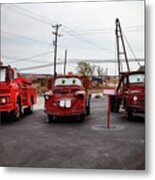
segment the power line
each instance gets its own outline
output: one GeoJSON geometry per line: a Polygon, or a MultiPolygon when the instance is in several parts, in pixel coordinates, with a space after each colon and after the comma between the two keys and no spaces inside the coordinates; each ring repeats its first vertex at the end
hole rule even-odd
{"type": "MultiPolygon", "coordinates": [[[[69,33],[69,35],[74,35],[83,36],[96,35],[101,35],[109,33],[112,33],[114,31],[103,31],[105,30],[101,31],[102,30],[98,31],[91,31],[81,32],[73,33],[69,33]]],[[[139,31],[143,31],[143,29],[140,29],[136,30],[125,30],[125,32],[135,32],[139,33],[139,31]]]]}
{"type": "MultiPolygon", "coordinates": [[[[71,33],[67,31],[69,33],[74,35],[75,34],[84,35],[82,34],[89,33],[107,33],[114,32],[115,29],[113,27],[111,28],[107,28],[93,29],[78,29],[78,30],[77,34],[75,31],[75,33],[71,33]]],[[[144,30],[144,26],[127,26],[129,27],[124,27],[124,31],[130,31],[128,32],[133,31],[139,31],[144,30]]]]}
{"type": "MultiPolygon", "coordinates": [[[[18,6],[20,5],[16,6],[18,5],[13,5],[14,8],[15,6],[15,8],[26,12],[29,13],[25,15],[32,14],[34,16],[40,17],[42,20],[42,22],[47,24],[51,25],[52,22],[57,23],[58,23],[58,22],[52,19],[41,15],[33,12],[21,7],[18,6]],[[45,21],[46,19],[47,21],[45,21]],[[48,21],[48,23],[46,22],[48,21]]],[[[112,28],[98,29],[81,29],[83,30],[78,29],[78,32],[85,31],[112,31],[114,30],[113,26],[112,28]]],[[[144,26],[140,25],[142,26],[134,26],[124,27],[124,31],[125,29],[138,28],[144,28],[144,26]]],[[[67,27],[67,26],[63,26],[66,28],[70,30],[72,29],[67,27]]],[[[9,8],[11,7],[12,9],[12,6],[9,6],[9,8]]],[[[135,1],[137,0],[132,0],[135,1]]],[[[83,0],[82,2],[84,2],[83,0]]],[[[94,2],[96,2],[95,0],[94,2]]]]}
{"type": "MultiPolygon", "coordinates": [[[[103,63],[101,64],[108,63],[118,63],[114,60],[109,60],[111,59],[106,60],[102,59],[104,60],[100,59],[96,60],[98,59],[95,60],[91,59],[85,59],[86,62],[93,63],[103,63]]],[[[34,69],[38,69],[48,67],[52,65],[53,67],[54,63],[49,63],[47,64],[41,65],[28,67],[19,69],[21,71],[30,70],[34,69]]],[[[74,58],[76,59],[70,59],[69,58],[68,63],[76,63],[81,61],[82,60],[84,59],[78,59],[74,58]]],[[[57,65],[61,65],[64,63],[62,62],[57,62],[57,65]]],[[[135,59],[129,59],[130,62],[135,61],[135,59]]],[[[140,60],[139,58],[139,61],[143,61],[145,60],[141,58],[140,60]]],[[[125,63],[125,60],[121,60],[124,61],[125,63]]]]}
{"type": "Polygon", "coordinates": [[[15,13],[17,13],[27,18],[31,18],[29,19],[34,20],[42,23],[48,25],[50,25],[50,23],[44,20],[47,18],[44,19],[39,17],[40,15],[38,14],[36,14],[32,12],[18,6],[14,5],[13,6],[11,5],[6,7],[10,8],[7,10],[10,10],[14,12],[15,13]],[[37,15],[38,17],[36,17],[37,15]]]}
{"type": "MultiPolygon", "coordinates": [[[[80,47],[69,47],[67,46],[68,49],[73,49],[73,51],[82,50],[87,51],[85,50],[98,51],[103,51],[100,49],[96,49],[83,47],[79,48],[80,47]]],[[[66,47],[58,46],[58,48],[63,49],[67,48],[66,47]]]]}
{"type": "Polygon", "coordinates": [[[40,40],[32,38],[30,38],[26,36],[21,35],[11,32],[4,31],[0,31],[2,33],[8,34],[9,35],[14,36],[25,39],[25,40],[36,41],[40,43],[42,43],[50,45],[51,43],[40,40]]]}
{"type": "MultiPolygon", "coordinates": [[[[91,59],[87,58],[81,58],[83,59],[73,58],[75,59],[70,58],[69,60],[68,58],[68,63],[76,63],[84,60],[85,62],[94,63],[98,63],[96,64],[100,63],[104,63],[102,64],[107,63],[117,63],[115,59],[93,59],[89,58],[91,59]]],[[[134,62],[136,60],[134,59],[127,59],[131,62],[134,62]]],[[[142,58],[137,59],[140,61],[144,61],[144,59],[142,58]]],[[[125,63],[125,59],[122,59],[122,62],[125,63]]]]}
{"type": "MultiPolygon", "coordinates": [[[[89,40],[85,39],[81,39],[81,37],[80,37],[75,34],[74,33],[76,32],[77,33],[76,31],[72,30],[70,30],[71,32],[75,32],[72,34],[67,31],[65,30],[63,30],[67,32],[65,33],[68,33],[68,35],[72,36],[77,39],[91,45],[92,46],[97,47],[99,49],[106,51],[111,54],[112,52],[112,50],[106,48],[100,47],[95,43],[89,40]]],[[[67,29],[68,29],[68,28],[67,27],[67,29]]]]}
{"type": "MultiPolygon", "coordinates": [[[[111,53],[111,50],[101,47],[97,47],[99,46],[95,43],[89,40],[81,39],[81,38],[74,35],[70,35],[73,36],[78,39],[86,43],[99,48],[110,53],[111,53]]],[[[47,22],[45,23],[50,25],[50,23],[51,22],[55,22],[55,21],[43,16],[38,15],[40,14],[34,13],[23,8],[19,7],[16,6],[16,8],[20,9],[24,11],[26,11],[31,14],[35,14],[34,15],[48,20],[49,21],[50,21],[48,24],[47,22]]],[[[74,33],[76,32],[77,34],[77,32],[66,26],[62,26],[65,28],[69,30],[74,33]]],[[[43,24],[44,23],[46,22],[42,20],[43,24]]]]}
{"type": "MultiPolygon", "coordinates": [[[[38,69],[48,67],[52,65],[53,67],[54,63],[50,63],[48,64],[47,64],[35,66],[28,67],[19,69],[21,71],[30,70],[34,69],[38,69]]],[[[63,64],[63,62],[59,62],[56,64],[63,64]]]]}
{"type": "MultiPolygon", "coordinates": [[[[79,40],[96,47],[99,49],[101,49],[110,53],[114,50],[111,50],[103,47],[99,47],[98,44],[95,43],[89,40],[83,38],[83,39],[77,35],[83,35],[79,33],[80,30],[78,30],[78,32],[74,30],[73,30],[70,28],[66,26],[63,26],[66,33],[69,35],[74,37],[75,38],[79,39],[79,40]],[[67,30],[65,30],[65,29],[69,29],[67,30]]],[[[53,20],[46,17],[42,16],[38,14],[23,8],[14,5],[15,7],[16,8],[22,10],[20,11],[24,11],[24,14],[26,11],[26,15],[31,14],[31,19],[33,15],[34,17],[35,15],[35,20],[36,20],[49,25],[52,23],[50,22],[57,22],[53,20]],[[40,19],[36,19],[36,15],[37,17],[37,18],[39,17],[40,19]],[[46,19],[47,21],[44,20],[46,19]]],[[[81,2],[81,3],[84,2],[105,2],[105,1],[72,1],[74,2],[78,3],[81,2]]],[[[67,4],[67,2],[68,1],[61,1],[60,3],[66,2],[67,4]]],[[[68,2],[69,3],[73,2],[71,1],[69,1],[68,2]]],[[[107,33],[106,31],[105,33],[107,33]]],[[[87,34],[88,36],[88,33],[87,34]]]]}
{"type": "MultiPolygon", "coordinates": [[[[29,62],[33,62],[32,59],[34,58],[43,56],[51,53],[52,52],[54,51],[48,51],[50,52],[46,52],[32,56],[31,57],[23,58],[21,59],[20,57],[19,59],[17,58],[8,56],[2,55],[2,57],[6,57],[7,58],[8,57],[13,59],[17,59],[15,60],[8,63],[13,63],[22,61],[26,62],[25,61],[29,62]]],[[[42,61],[36,61],[36,59],[34,63],[37,62],[42,63],[42,61]]]]}
{"type": "Polygon", "coordinates": [[[127,39],[126,35],[123,33],[124,35],[124,37],[130,50],[132,54],[139,66],[140,68],[141,65],[136,57],[136,56],[128,40],[127,39]]]}

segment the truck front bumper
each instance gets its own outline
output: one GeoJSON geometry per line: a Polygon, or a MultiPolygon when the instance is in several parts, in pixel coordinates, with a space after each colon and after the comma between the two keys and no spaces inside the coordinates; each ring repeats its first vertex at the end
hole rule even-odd
{"type": "Polygon", "coordinates": [[[145,113],[145,107],[136,105],[131,105],[130,107],[133,111],[135,113],[145,113]]]}
{"type": "Polygon", "coordinates": [[[83,114],[84,114],[84,110],[80,111],[74,110],[64,110],[60,112],[61,111],[52,111],[49,109],[45,109],[44,111],[48,114],[56,116],[62,116],[60,117],[67,116],[77,116],[83,114]]]}
{"type": "Polygon", "coordinates": [[[8,103],[4,104],[0,104],[0,112],[8,112],[8,113],[14,110],[14,107],[12,103],[8,103]]]}

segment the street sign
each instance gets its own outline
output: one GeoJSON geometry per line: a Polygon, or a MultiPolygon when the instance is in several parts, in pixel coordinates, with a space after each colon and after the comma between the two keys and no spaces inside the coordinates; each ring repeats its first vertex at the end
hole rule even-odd
{"type": "Polygon", "coordinates": [[[115,95],[115,89],[103,89],[103,94],[106,95],[115,95]]]}
{"type": "Polygon", "coordinates": [[[108,102],[107,115],[107,128],[110,128],[110,111],[111,107],[110,98],[111,95],[115,95],[115,89],[103,89],[103,95],[107,95],[108,97],[108,102]]]}

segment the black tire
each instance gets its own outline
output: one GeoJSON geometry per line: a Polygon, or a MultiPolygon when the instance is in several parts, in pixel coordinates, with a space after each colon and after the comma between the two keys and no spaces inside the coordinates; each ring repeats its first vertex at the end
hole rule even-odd
{"type": "Polygon", "coordinates": [[[115,112],[115,97],[114,96],[110,96],[110,110],[111,112],[115,112]]]}
{"type": "Polygon", "coordinates": [[[34,113],[33,112],[33,100],[31,98],[30,102],[30,106],[24,109],[24,114],[26,115],[34,113]]]}
{"type": "Polygon", "coordinates": [[[134,120],[133,119],[133,110],[129,107],[127,110],[127,119],[130,121],[134,120]]]}
{"type": "Polygon", "coordinates": [[[118,113],[120,108],[120,105],[119,100],[116,100],[115,103],[115,107],[114,112],[118,113]]]}
{"type": "Polygon", "coordinates": [[[88,105],[86,107],[86,114],[87,116],[90,115],[90,99],[88,99],[88,105]]]}
{"type": "Polygon", "coordinates": [[[54,122],[54,117],[52,115],[48,114],[47,121],[47,123],[50,123],[54,122]]]}
{"type": "Polygon", "coordinates": [[[110,111],[113,112],[118,113],[119,112],[120,104],[120,98],[119,98],[115,96],[110,96],[110,111]]]}
{"type": "Polygon", "coordinates": [[[33,100],[31,98],[30,103],[31,103],[29,107],[27,108],[28,114],[32,114],[33,112],[33,100]]]}
{"type": "Polygon", "coordinates": [[[80,116],[79,114],[79,122],[84,122],[85,120],[85,114],[81,114],[80,116]]]}
{"type": "Polygon", "coordinates": [[[21,111],[21,104],[19,99],[18,98],[16,103],[17,107],[17,110],[15,110],[15,120],[19,120],[20,119],[22,114],[21,111]]]}

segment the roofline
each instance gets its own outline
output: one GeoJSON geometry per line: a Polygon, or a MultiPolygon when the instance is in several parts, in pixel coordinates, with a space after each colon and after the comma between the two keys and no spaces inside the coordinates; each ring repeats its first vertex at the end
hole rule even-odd
{"type": "Polygon", "coordinates": [[[68,78],[72,77],[81,78],[81,76],[75,75],[57,75],[56,78],[68,78]]]}

